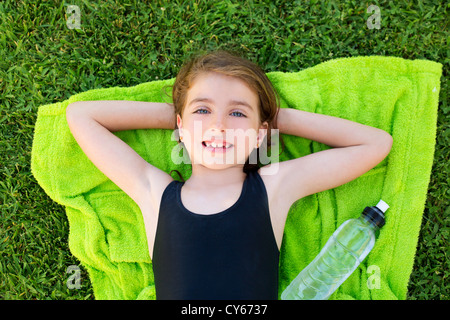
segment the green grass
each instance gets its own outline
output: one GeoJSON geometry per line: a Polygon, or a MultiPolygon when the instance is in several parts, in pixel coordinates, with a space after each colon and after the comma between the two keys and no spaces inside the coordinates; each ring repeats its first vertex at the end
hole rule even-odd
{"type": "Polygon", "coordinates": [[[70,265],[80,265],[68,249],[68,222],[63,208],[51,200],[38,185],[30,171],[30,159],[34,125],[39,106],[64,100],[73,94],[96,88],[136,85],[143,82],[174,77],[181,63],[193,52],[200,49],[225,48],[240,52],[263,67],[266,72],[275,71],[295,72],[333,58],[367,55],[396,56],[409,59],[429,59],[444,64],[439,106],[436,152],[414,267],[408,289],[408,300],[449,299],[449,240],[450,210],[449,149],[450,135],[447,75],[449,64],[448,5],[441,1],[273,1],[129,1],[63,1],[25,1],[7,0],[0,3],[0,284],[0,299],[93,299],[93,291],[86,272],[81,266],[81,288],[69,290],[65,284],[70,275],[65,272],[70,265]],[[68,29],[66,7],[72,4],[81,8],[81,29],[68,29]],[[379,5],[381,12],[381,29],[368,29],[366,21],[372,13],[365,12],[370,4],[379,5]]]}

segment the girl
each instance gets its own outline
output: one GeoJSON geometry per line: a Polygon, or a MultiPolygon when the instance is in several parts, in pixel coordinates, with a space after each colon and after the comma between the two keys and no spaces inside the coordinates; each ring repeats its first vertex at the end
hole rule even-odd
{"type": "Polygon", "coordinates": [[[339,118],[290,109],[280,109],[277,95],[264,72],[252,62],[224,51],[216,51],[193,58],[180,69],[172,90],[173,104],[124,101],[88,101],[72,103],[67,109],[67,119],[71,132],[84,152],[99,169],[136,202],[142,211],[155,278],[156,295],[158,299],[277,299],[279,254],[286,217],[291,205],[300,198],[347,183],[373,168],[389,154],[392,143],[391,135],[382,130],[339,118]],[[178,129],[181,142],[189,155],[192,165],[192,174],[186,182],[176,181],[168,174],[146,162],[130,147],[110,132],[142,128],[178,129]],[[277,128],[280,133],[299,136],[329,145],[331,149],[280,163],[261,166],[249,162],[249,157],[266,141],[270,146],[271,130],[277,128]]]}

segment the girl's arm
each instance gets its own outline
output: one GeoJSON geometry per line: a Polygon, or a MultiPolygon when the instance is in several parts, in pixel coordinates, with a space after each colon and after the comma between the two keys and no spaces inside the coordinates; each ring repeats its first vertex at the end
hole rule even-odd
{"type": "Polygon", "coordinates": [[[66,116],[69,127],[74,137],[86,155],[94,164],[101,171],[138,204],[148,200],[148,192],[151,188],[150,181],[157,181],[163,179],[170,180],[170,176],[148,163],[129,146],[111,132],[123,130],[154,128],[165,129],[175,129],[175,119],[174,108],[170,105],[163,103],[157,103],[126,101],[81,101],[70,104],[66,109],[66,116]]]}
{"type": "Polygon", "coordinates": [[[115,100],[107,101],[80,101],[70,104],[67,108],[66,113],[69,121],[69,116],[73,118],[75,116],[88,116],[112,132],[118,131],[140,129],[175,129],[176,119],[173,106],[165,103],[144,102],[136,101],[115,100]]]}
{"type": "Polygon", "coordinates": [[[280,133],[299,136],[325,144],[334,148],[280,163],[277,180],[280,194],[291,204],[302,197],[339,186],[357,178],[374,167],[389,154],[393,141],[391,136],[386,132],[380,129],[339,118],[292,109],[282,108],[278,116],[278,126],[280,133]]]}
{"type": "Polygon", "coordinates": [[[278,126],[281,133],[298,136],[311,140],[319,142],[335,148],[368,145],[379,147],[381,143],[387,153],[379,160],[381,161],[389,152],[391,146],[392,138],[388,133],[380,129],[372,127],[344,119],[325,115],[292,109],[282,108],[279,113],[278,126]]]}

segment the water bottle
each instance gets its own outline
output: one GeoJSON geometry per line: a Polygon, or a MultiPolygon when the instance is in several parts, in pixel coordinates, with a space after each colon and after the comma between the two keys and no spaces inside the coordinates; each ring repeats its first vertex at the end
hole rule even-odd
{"type": "Polygon", "coordinates": [[[345,221],[333,234],[317,256],[307,267],[303,269],[284,291],[281,296],[281,300],[326,300],[353,272],[365,258],[374,246],[375,240],[375,232],[385,224],[384,213],[390,207],[382,200],[374,207],[366,207],[359,218],[345,221]]]}

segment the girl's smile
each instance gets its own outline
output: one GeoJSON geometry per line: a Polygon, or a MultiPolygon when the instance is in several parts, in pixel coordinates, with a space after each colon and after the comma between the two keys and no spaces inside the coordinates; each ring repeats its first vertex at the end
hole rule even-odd
{"type": "Polygon", "coordinates": [[[224,153],[230,150],[233,146],[233,144],[227,142],[227,141],[215,139],[211,141],[203,141],[202,144],[205,149],[206,150],[211,152],[224,153]]]}

